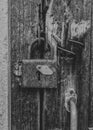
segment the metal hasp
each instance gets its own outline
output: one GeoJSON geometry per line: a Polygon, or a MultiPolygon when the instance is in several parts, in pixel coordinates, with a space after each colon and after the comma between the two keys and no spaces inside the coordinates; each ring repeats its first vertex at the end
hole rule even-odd
{"type": "Polygon", "coordinates": [[[68,40],[68,45],[67,43],[66,48],[63,48],[61,45],[61,40],[57,35],[53,34],[52,35],[52,36],[58,44],[57,47],[58,51],[63,54],[61,55],[64,57],[75,57],[77,54],[78,50],[81,50],[84,46],[84,44],[83,43],[72,39],[68,39],[67,42],[68,40]]]}
{"type": "Polygon", "coordinates": [[[70,50],[77,55],[80,53],[80,50],[81,52],[84,47],[84,43],[81,42],[76,40],[70,39],[68,39],[67,49],[68,47],[69,49],[70,50]]]}
{"type": "Polygon", "coordinates": [[[45,8],[41,5],[39,5],[39,12],[38,17],[39,15],[38,23],[38,27],[37,31],[38,33],[37,37],[31,44],[29,54],[29,59],[23,59],[22,62],[23,63],[22,68],[22,87],[29,88],[57,88],[57,48],[55,43],[53,43],[53,40],[51,43],[47,41],[46,37],[45,26],[44,21],[45,23],[45,14],[42,14],[47,11],[41,11],[42,9],[41,7],[45,8]]]}
{"type": "Polygon", "coordinates": [[[63,48],[61,45],[61,40],[57,35],[53,34],[52,35],[52,36],[58,44],[57,43],[57,48],[60,53],[62,53],[62,56],[66,57],[64,56],[69,57],[75,57],[75,53],[74,52],[67,49],[68,48],[63,48]]]}
{"type": "Polygon", "coordinates": [[[16,62],[13,69],[13,73],[15,77],[16,81],[17,83],[18,81],[18,83],[21,87],[21,83],[22,71],[22,62],[21,61],[17,61],[17,64],[16,62]]]}
{"type": "Polygon", "coordinates": [[[80,46],[83,47],[84,47],[84,44],[82,42],[76,41],[72,39],[69,39],[68,42],[72,43],[70,44],[75,44],[80,46]]]}

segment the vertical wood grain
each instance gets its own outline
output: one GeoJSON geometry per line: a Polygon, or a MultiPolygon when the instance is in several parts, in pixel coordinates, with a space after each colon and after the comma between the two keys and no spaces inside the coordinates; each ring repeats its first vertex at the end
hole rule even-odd
{"type": "MultiPolygon", "coordinates": [[[[33,2],[38,2],[33,0],[32,4],[30,0],[12,0],[11,5],[12,6],[11,11],[11,40],[12,54],[11,52],[12,61],[11,65],[12,69],[12,79],[11,96],[12,102],[11,109],[12,113],[11,120],[12,130],[40,130],[40,90],[28,89],[22,89],[15,80],[15,78],[13,74],[13,68],[15,63],[19,58],[24,59],[22,58],[27,59],[28,57],[28,48],[31,43],[36,37],[36,26],[32,27],[33,24],[36,24],[37,20],[36,7],[33,2]]],[[[88,118],[89,120],[89,126],[93,126],[93,86],[92,80],[93,78],[93,60],[89,58],[92,57],[93,46],[92,49],[90,43],[93,38],[91,40],[90,37],[90,32],[83,40],[84,45],[85,45],[80,56],[77,57],[76,64],[76,74],[77,80],[76,84],[78,97],[77,107],[78,111],[78,129],[81,130],[87,130],[88,128],[88,118]],[[90,62],[91,64],[91,69],[90,66],[90,62]],[[91,51],[90,53],[90,49],[91,47],[91,51]],[[89,89],[90,86],[90,91],[89,89]]],[[[41,116],[42,116],[42,125],[41,127],[45,130],[57,130],[61,129],[65,130],[69,130],[70,127],[69,120],[70,115],[66,110],[64,106],[64,95],[66,87],[66,81],[69,74],[68,70],[69,66],[60,56],[60,60],[61,60],[58,72],[58,82],[57,89],[45,89],[44,91],[43,102],[43,108],[41,116]]],[[[91,15],[91,5],[90,0],[72,0],[70,5],[69,6],[71,11],[73,15],[73,19],[74,19],[78,22],[81,20],[90,20],[91,18],[90,13],[91,15]]],[[[60,25],[64,16],[63,17],[63,12],[62,13],[62,17],[59,12],[59,11],[63,11],[62,5],[59,4],[60,0],[59,1],[55,0],[53,4],[57,6],[54,6],[55,10],[53,10],[55,20],[59,20],[60,25]]],[[[60,30],[58,30],[58,35],[60,38],[60,30]]],[[[92,34],[93,32],[91,32],[91,36],[92,34]]],[[[59,27],[61,30],[60,26],[59,27]]]]}
{"type": "MultiPolygon", "coordinates": [[[[89,75],[90,61],[90,29],[85,37],[82,39],[84,40],[80,40],[84,43],[84,47],[81,52],[79,52],[76,58],[76,75],[77,79],[76,82],[78,98],[77,106],[78,114],[78,129],[81,130],[81,129],[83,130],[87,130],[88,128],[88,118],[89,114],[88,116],[89,104],[89,77],[90,73],[89,75]]],[[[76,21],[86,20],[90,20],[91,18],[91,5],[90,0],[86,1],[86,0],[83,1],[79,0],[79,1],[74,0],[71,5],[71,9],[73,13],[74,19],[78,20],[76,21]]]]}
{"type": "Polygon", "coordinates": [[[35,20],[34,16],[37,16],[35,10],[36,9],[35,5],[32,11],[31,5],[31,1],[21,0],[15,0],[17,1],[12,0],[11,3],[12,8],[11,9],[11,41],[12,61],[11,66],[12,64],[12,78],[11,97],[11,126],[12,130],[39,130],[39,126],[40,122],[39,123],[40,117],[40,101],[39,92],[38,90],[30,89],[22,89],[22,86],[18,86],[20,85],[16,82],[15,76],[13,75],[13,71],[15,63],[19,60],[26,59],[28,54],[28,45],[32,43],[30,43],[31,36],[33,35],[33,31],[31,34],[31,25],[32,19],[35,20]],[[34,13],[32,18],[31,11],[35,12],[34,13]]]}
{"type": "MultiPolygon", "coordinates": [[[[62,129],[62,105],[63,105],[61,101],[63,99],[61,99],[63,92],[61,88],[61,83],[60,81],[61,75],[60,71],[61,73],[61,65],[59,64],[57,68],[58,73],[57,78],[58,79],[57,88],[55,89],[46,89],[44,92],[44,106],[43,110],[44,108],[43,113],[43,127],[44,129],[42,130],[58,130],[62,129]]],[[[62,21],[58,21],[61,20],[61,7],[60,3],[61,1],[54,0],[53,2],[52,11],[52,12],[54,16],[54,22],[57,21],[60,23],[62,21]]],[[[60,33],[62,32],[58,31],[57,34],[58,35],[60,36],[60,33]]],[[[60,29],[60,26],[59,27],[60,29]]]]}
{"type": "Polygon", "coordinates": [[[89,125],[89,127],[93,127],[93,1],[91,1],[91,36],[90,49],[90,84],[89,93],[90,91],[89,95],[90,93],[89,104],[89,119],[88,117],[89,121],[88,119],[89,125]]]}

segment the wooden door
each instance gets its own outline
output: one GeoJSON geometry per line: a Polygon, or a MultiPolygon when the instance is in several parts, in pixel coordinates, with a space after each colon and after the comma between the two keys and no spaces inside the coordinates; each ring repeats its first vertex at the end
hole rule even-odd
{"type": "MultiPolygon", "coordinates": [[[[21,59],[28,59],[28,48],[31,43],[36,37],[37,25],[36,27],[37,21],[37,4],[41,1],[37,0],[12,0],[11,3],[11,58],[12,60],[11,64],[12,78],[11,97],[11,126],[12,130],[44,130],[61,129],[62,125],[61,127],[62,116],[61,113],[62,109],[61,98],[61,91],[60,82],[57,87],[57,88],[44,89],[36,88],[23,88],[21,83],[20,83],[19,79],[15,77],[14,72],[15,67],[17,62],[21,59]]],[[[59,76],[60,78],[60,74],[59,72],[59,76]]]]}
{"type": "MultiPolygon", "coordinates": [[[[70,128],[70,113],[66,111],[65,107],[64,106],[65,99],[64,93],[65,95],[65,89],[67,85],[69,72],[69,65],[59,56],[60,61],[58,65],[58,76],[57,87],[55,88],[47,88],[42,89],[38,88],[23,88],[19,78],[16,78],[14,74],[14,69],[19,60],[26,59],[28,59],[28,50],[29,46],[31,43],[37,36],[36,37],[37,30],[36,26],[38,18],[37,11],[37,4],[42,0],[11,0],[11,18],[10,22],[11,26],[11,32],[10,36],[11,44],[11,80],[12,84],[11,89],[11,129],[14,130],[69,130],[70,128]]],[[[78,95],[78,101],[77,105],[78,109],[78,129],[83,129],[83,130],[87,129],[88,125],[88,109],[89,75],[89,69],[90,59],[89,61],[90,53],[90,44],[87,43],[90,41],[90,32],[87,37],[84,40],[85,47],[83,51],[82,55],[76,62],[81,64],[77,64],[76,69],[77,81],[76,83],[78,95]],[[83,72],[79,69],[81,69],[84,68],[83,72]],[[81,79],[82,76],[82,81],[81,79]]],[[[59,25],[57,34],[61,39],[62,23],[64,14],[64,9],[67,8],[67,21],[68,21],[70,17],[78,22],[81,20],[90,20],[91,18],[90,14],[91,10],[91,4],[90,0],[72,0],[71,3],[66,0],[54,0],[53,8],[54,20],[57,21],[59,25]]],[[[65,30],[64,40],[65,38],[64,42],[66,42],[67,35],[65,30]]],[[[92,120],[92,115],[91,118],[92,120]]]]}

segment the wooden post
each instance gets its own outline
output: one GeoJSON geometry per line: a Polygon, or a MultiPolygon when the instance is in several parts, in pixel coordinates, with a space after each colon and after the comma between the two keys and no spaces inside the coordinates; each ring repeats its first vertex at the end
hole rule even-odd
{"type": "Polygon", "coordinates": [[[89,110],[88,115],[89,113],[88,120],[88,124],[90,129],[93,129],[93,1],[91,0],[91,28],[90,41],[90,60],[89,73],[90,71],[89,78],[89,105],[88,112],[89,110]]]}

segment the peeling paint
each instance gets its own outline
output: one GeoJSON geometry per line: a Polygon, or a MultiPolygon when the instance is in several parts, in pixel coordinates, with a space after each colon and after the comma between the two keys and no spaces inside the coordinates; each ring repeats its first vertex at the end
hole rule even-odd
{"type": "Polygon", "coordinates": [[[71,36],[72,40],[74,38],[83,38],[84,36],[90,28],[90,21],[89,20],[85,21],[83,20],[78,23],[77,24],[75,20],[73,20],[73,22],[71,24],[71,36]]]}
{"type": "Polygon", "coordinates": [[[52,14],[52,10],[53,2],[55,0],[51,0],[48,11],[47,10],[46,19],[46,34],[49,36],[47,36],[49,41],[51,42],[51,36],[54,32],[55,35],[57,32],[58,25],[56,20],[53,24],[53,20],[54,18],[52,14]]]}
{"type": "MultiPolygon", "coordinates": [[[[68,4],[64,1],[63,0],[64,12],[64,16],[65,26],[68,22],[71,26],[70,29],[71,27],[71,36],[72,40],[74,38],[83,38],[86,33],[87,33],[90,28],[90,20],[86,20],[85,22],[85,20],[81,20],[81,21],[77,23],[73,16],[73,15],[69,6],[70,5],[66,5],[68,4]]],[[[80,8],[76,5],[75,5],[78,10],[80,10],[80,8]]],[[[86,0],[84,1],[85,3],[84,4],[88,3],[87,2],[86,0]]]]}

